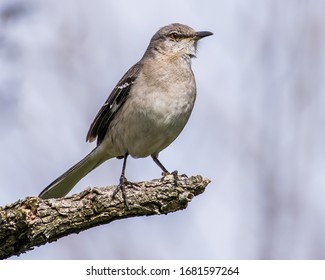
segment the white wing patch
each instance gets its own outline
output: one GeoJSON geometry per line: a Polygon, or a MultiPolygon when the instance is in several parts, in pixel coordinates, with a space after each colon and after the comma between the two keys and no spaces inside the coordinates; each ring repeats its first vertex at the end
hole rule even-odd
{"type": "Polygon", "coordinates": [[[119,89],[123,89],[133,84],[133,82],[129,83],[130,82],[126,82],[123,84],[116,87],[119,89]]]}
{"type": "MultiPolygon", "coordinates": [[[[121,85],[115,87],[120,90],[121,90],[126,88],[132,85],[135,82],[131,81],[133,82],[126,82],[121,85]]],[[[118,103],[117,105],[116,98],[112,104],[110,104],[109,109],[113,112],[114,112],[119,108],[119,104],[118,103]]],[[[105,102],[104,106],[108,106],[109,105],[109,101],[105,102]]]]}

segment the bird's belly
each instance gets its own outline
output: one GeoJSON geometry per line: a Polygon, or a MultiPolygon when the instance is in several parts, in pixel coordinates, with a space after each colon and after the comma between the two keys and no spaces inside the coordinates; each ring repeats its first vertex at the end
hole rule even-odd
{"type": "Polygon", "coordinates": [[[145,157],[153,154],[157,154],[173,142],[178,136],[183,129],[188,120],[192,110],[192,105],[187,103],[181,104],[162,104],[158,99],[156,102],[152,103],[150,107],[141,114],[138,119],[138,124],[134,124],[134,131],[129,135],[132,135],[127,143],[128,150],[129,154],[135,157],[145,157]]]}
{"type": "Polygon", "coordinates": [[[195,93],[193,97],[176,95],[178,97],[164,100],[153,94],[148,98],[147,95],[145,101],[138,100],[133,100],[126,105],[120,113],[125,118],[118,117],[119,123],[116,123],[115,127],[124,127],[123,131],[116,129],[110,130],[117,132],[112,135],[114,143],[114,147],[119,151],[115,152],[123,155],[127,153],[134,157],[146,157],[150,155],[156,155],[174,141],[183,129],[189,118],[194,105],[195,93]],[[122,113],[125,110],[127,114],[122,113]]]}

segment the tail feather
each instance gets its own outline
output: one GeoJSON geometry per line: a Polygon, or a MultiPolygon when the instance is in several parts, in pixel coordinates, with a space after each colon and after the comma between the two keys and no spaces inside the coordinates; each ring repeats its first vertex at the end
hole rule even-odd
{"type": "Polygon", "coordinates": [[[84,177],[90,172],[105,161],[109,159],[109,157],[104,157],[102,153],[96,148],[91,152],[84,158],[55,180],[40,193],[39,197],[44,199],[51,198],[56,198],[63,197],[70,192],[71,189],[84,177]]]}

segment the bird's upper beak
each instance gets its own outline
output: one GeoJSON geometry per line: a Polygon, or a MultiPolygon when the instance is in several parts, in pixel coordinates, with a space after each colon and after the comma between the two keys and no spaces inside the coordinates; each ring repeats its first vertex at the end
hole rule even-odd
{"type": "Polygon", "coordinates": [[[202,39],[202,38],[213,35],[213,33],[208,31],[198,31],[200,32],[196,32],[195,35],[195,39],[198,40],[202,39]]]}

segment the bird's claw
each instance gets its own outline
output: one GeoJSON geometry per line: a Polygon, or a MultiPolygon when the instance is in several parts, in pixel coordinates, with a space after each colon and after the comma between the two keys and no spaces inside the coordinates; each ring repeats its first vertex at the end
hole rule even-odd
{"type": "Polygon", "coordinates": [[[125,187],[128,186],[135,186],[139,187],[139,185],[135,183],[128,181],[124,175],[121,175],[120,179],[120,183],[119,184],[115,189],[112,195],[112,199],[115,199],[116,194],[121,190],[122,196],[126,209],[129,209],[129,204],[126,196],[125,187]]]}
{"type": "Polygon", "coordinates": [[[174,180],[174,186],[176,187],[179,185],[177,184],[178,178],[178,171],[176,170],[170,173],[171,172],[162,172],[162,174],[163,178],[162,179],[165,177],[169,175],[172,175],[174,180]]]}

